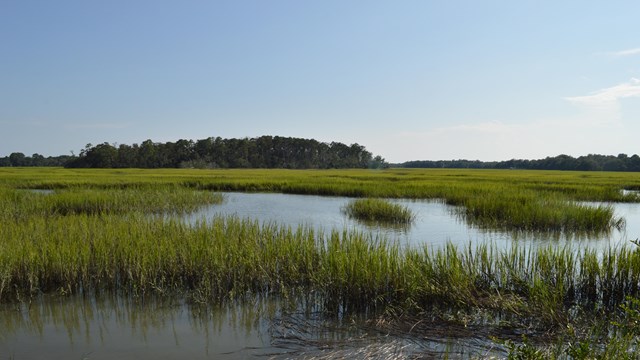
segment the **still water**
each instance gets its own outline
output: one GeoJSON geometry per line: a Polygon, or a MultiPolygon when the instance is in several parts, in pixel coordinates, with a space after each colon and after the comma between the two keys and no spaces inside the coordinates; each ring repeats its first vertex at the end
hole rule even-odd
{"type": "Polygon", "coordinates": [[[483,243],[494,244],[501,248],[507,248],[515,244],[519,246],[566,246],[578,249],[587,247],[594,248],[607,248],[612,245],[620,246],[640,237],[640,204],[610,204],[615,208],[616,217],[623,217],[626,221],[626,227],[622,229],[614,229],[610,233],[586,234],[569,234],[525,232],[491,231],[471,226],[457,214],[457,208],[435,200],[415,200],[397,199],[392,201],[408,207],[416,216],[415,221],[408,227],[388,227],[364,223],[350,218],[343,213],[342,209],[351,199],[343,197],[333,197],[264,193],[223,193],[225,200],[223,204],[209,206],[189,216],[188,221],[192,222],[210,219],[216,216],[235,215],[260,221],[287,225],[294,227],[301,225],[325,231],[349,229],[386,237],[391,240],[399,240],[403,246],[416,247],[428,246],[433,249],[441,248],[448,243],[452,243],[459,247],[483,243]]]}
{"type": "Polygon", "coordinates": [[[0,313],[0,359],[121,359],[162,358],[167,359],[190,358],[245,358],[269,349],[269,340],[257,330],[265,327],[266,316],[255,316],[257,311],[268,312],[250,305],[236,306],[232,309],[221,308],[209,311],[192,311],[185,304],[155,301],[146,301],[118,298],[101,299],[76,297],[70,298],[47,297],[28,304],[5,306],[0,313]]]}
{"type": "MultiPolygon", "coordinates": [[[[30,303],[0,306],[0,359],[168,359],[335,358],[410,357],[418,354],[436,358],[447,352],[454,357],[473,358],[505,355],[503,347],[490,340],[491,334],[483,334],[488,328],[453,330],[445,324],[433,324],[421,330],[419,336],[372,327],[370,319],[327,320],[321,314],[286,312],[278,301],[273,299],[257,299],[253,302],[204,309],[186,304],[180,300],[131,299],[118,297],[97,298],[52,296],[37,299],[30,303]]],[[[301,225],[324,231],[349,229],[398,240],[406,247],[427,246],[436,250],[448,242],[461,246],[489,243],[505,248],[516,244],[524,246],[554,245],[578,248],[607,248],[611,245],[622,246],[640,237],[640,204],[613,204],[617,215],[626,218],[626,228],[605,234],[562,235],[554,234],[488,231],[467,225],[456,213],[456,208],[437,201],[392,200],[410,208],[416,215],[416,221],[409,227],[391,228],[362,223],[348,218],[341,210],[351,200],[346,198],[260,193],[224,193],[225,203],[203,209],[185,218],[189,222],[206,221],[214,217],[230,215],[297,227],[301,225]]]]}
{"type": "Polygon", "coordinates": [[[213,308],[204,308],[169,301],[111,298],[58,297],[53,296],[25,304],[0,307],[0,359],[292,359],[392,358],[441,357],[446,354],[453,358],[474,358],[505,355],[504,348],[490,340],[491,333],[484,327],[475,331],[469,327],[454,329],[446,324],[434,324],[413,333],[378,326],[364,318],[328,319],[321,313],[284,311],[280,303],[272,299],[257,299],[251,303],[241,303],[213,308]]]}
{"type": "Polygon", "coordinates": [[[476,358],[488,355],[504,355],[504,349],[484,338],[471,333],[470,329],[453,330],[442,323],[412,334],[374,326],[372,322],[362,318],[329,319],[317,313],[284,311],[280,303],[273,299],[257,299],[253,302],[210,308],[191,306],[178,301],[113,298],[56,297],[50,296],[30,303],[0,307],[0,359],[249,359],[258,358],[273,359],[306,358],[310,359],[369,358],[400,358],[420,356],[439,357],[445,354],[476,358]]]}

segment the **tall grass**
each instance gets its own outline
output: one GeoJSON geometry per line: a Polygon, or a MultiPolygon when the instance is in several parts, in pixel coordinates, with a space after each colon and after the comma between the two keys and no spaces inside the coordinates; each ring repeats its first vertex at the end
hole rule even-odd
{"type": "Polygon", "coordinates": [[[589,249],[576,253],[560,248],[499,250],[489,245],[460,249],[450,246],[435,252],[427,250],[400,250],[398,244],[359,233],[337,232],[324,235],[305,228],[294,229],[233,218],[221,218],[191,226],[175,221],[133,213],[125,217],[114,215],[93,216],[84,214],[74,216],[40,217],[5,223],[0,230],[0,300],[5,301],[45,293],[75,293],[105,290],[138,295],[172,293],[185,294],[198,301],[211,302],[257,294],[283,294],[294,289],[317,293],[330,311],[344,311],[350,309],[374,309],[411,304],[415,310],[433,307],[454,308],[483,308],[528,315],[548,323],[562,323],[572,307],[614,309],[628,296],[638,296],[640,279],[640,251],[625,247],[598,254],[589,249]]]}
{"type": "Polygon", "coordinates": [[[38,216],[61,216],[85,214],[126,214],[130,212],[143,212],[153,214],[174,214],[192,211],[206,204],[215,204],[223,201],[223,195],[206,191],[200,191],[173,186],[159,186],[155,188],[102,189],[88,189],[75,187],[66,189],[60,189],[50,193],[35,192],[30,190],[16,190],[0,188],[0,219],[23,218],[38,216]]]}
{"type": "MultiPolygon", "coordinates": [[[[543,178],[569,187],[574,183],[582,184],[582,177],[560,173],[530,179],[518,173],[497,172],[413,171],[370,172],[362,171],[296,172],[223,171],[183,172],[165,171],[69,172],[55,169],[46,171],[11,169],[0,176],[0,301],[45,292],[81,292],[101,288],[134,293],[165,292],[187,293],[199,301],[233,297],[244,294],[283,292],[290,289],[303,288],[325,295],[332,307],[347,308],[412,303],[418,308],[428,306],[481,306],[518,308],[518,304],[529,301],[548,310],[545,314],[562,314],[571,303],[611,308],[628,296],[637,293],[638,270],[636,250],[616,249],[604,255],[585,252],[577,254],[561,249],[549,249],[536,252],[520,249],[507,253],[485,247],[460,251],[450,247],[435,253],[399,249],[395,244],[363,234],[341,233],[319,234],[310,229],[292,229],[234,218],[218,219],[211,224],[203,222],[193,226],[165,217],[149,217],[154,213],[178,213],[192,210],[203,204],[222,201],[221,197],[207,190],[221,183],[218,177],[245,189],[249,186],[268,186],[275,191],[299,186],[311,189],[320,184],[347,190],[356,184],[362,193],[420,191],[460,206],[463,216],[480,226],[531,230],[554,229],[562,231],[599,230],[615,225],[611,208],[606,206],[591,207],[557,195],[554,189],[535,192],[528,184],[541,186],[543,178]],[[51,194],[30,192],[28,188],[54,188],[51,194]],[[441,181],[453,178],[445,188],[441,181]]],[[[618,178],[613,173],[600,180],[604,189],[618,178]]],[[[381,203],[364,199],[352,203],[372,205],[367,212],[381,203]]],[[[625,176],[624,181],[632,186],[633,181],[625,176]]]]}
{"type": "Polygon", "coordinates": [[[605,232],[615,228],[620,228],[624,226],[624,219],[616,217],[612,206],[603,204],[597,205],[590,205],[554,198],[550,196],[530,194],[513,196],[515,194],[501,195],[492,194],[485,196],[467,197],[458,202],[449,200],[450,204],[460,205],[459,214],[474,225],[485,228],[520,230],[534,230],[568,232],[605,232]]]}

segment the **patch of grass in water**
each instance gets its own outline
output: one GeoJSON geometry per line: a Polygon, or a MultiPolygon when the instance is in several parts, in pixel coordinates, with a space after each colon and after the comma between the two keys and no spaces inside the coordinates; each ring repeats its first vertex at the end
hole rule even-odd
{"type": "Polygon", "coordinates": [[[624,228],[624,219],[615,217],[613,206],[607,205],[589,205],[555,198],[551,195],[519,193],[505,195],[489,194],[482,196],[466,197],[453,205],[462,205],[458,212],[471,224],[482,228],[533,231],[550,231],[570,233],[577,232],[590,232],[597,233],[610,231],[614,228],[624,228]]]}
{"type": "Polygon", "coordinates": [[[409,224],[414,221],[415,216],[409,208],[403,205],[394,203],[388,200],[375,198],[368,198],[364,199],[357,199],[350,202],[344,207],[343,211],[350,217],[368,222],[395,224],[409,224]]]}

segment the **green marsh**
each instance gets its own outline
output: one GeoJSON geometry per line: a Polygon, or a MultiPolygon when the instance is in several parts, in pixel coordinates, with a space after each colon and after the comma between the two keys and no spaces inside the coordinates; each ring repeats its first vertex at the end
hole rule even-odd
{"type": "Polygon", "coordinates": [[[623,323],[640,292],[640,253],[635,245],[612,248],[604,252],[586,249],[578,252],[561,247],[500,249],[489,245],[461,247],[448,246],[437,251],[425,249],[403,249],[392,239],[380,239],[361,232],[319,231],[303,227],[295,228],[224,216],[213,221],[187,224],[176,216],[222,200],[216,190],[257,191],[360,197],[435,199],[460,206],[461,216],[483,228],[570,232],[603,230],[623,224],[607,205],[587,206],[582,202],[631,202],[639,200],[619,190],[640,187],[640,179],[635,174],[502,171],[429,170],[345,171],[219,170],[111,170],[1,169],[0,178],[0,302],[26,301],[44,294],[69,295],[111,293],[131,297],[180,297],[194,304],[217,304],[268,295],[285,299],[300,294],[313,294],[313,306],[327,314],[367,313],[395,324],[437,315],[443,319],[455,313],[454,321],[486,322],[487,317],[514,329],[532,329],[550,334],[552,339],[568,339],[605,348],[614,342],[631,346],[635,338],[614,325],[623,323]],[[52,189],[53,193],[37,193],[28,189],[52,189]]]}

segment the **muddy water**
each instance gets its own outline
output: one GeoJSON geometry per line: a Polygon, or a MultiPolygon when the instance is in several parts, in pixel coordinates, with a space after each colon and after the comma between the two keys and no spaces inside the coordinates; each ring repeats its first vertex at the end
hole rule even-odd
{"type": "MultiPolygon", "coordinates": [[[[190,306],[181,301],[157,301],[146,299],[59,297],[42,297],[30,303],[0,307],[0,359],[183,359],[310,358],[403,358],[418,355],[437,358],[448,352],[454,358],[504,357],[504,347],[493,342],[486,328],[455,331],[445,325],[433,324],[422,329],[419,335],[371,327],[371,319],[326,319],[320,314],[302,312],[284,313],[278,301],[261,299],[254,302],[207,309],[190,306]]],[[[426,246],[438,248],[449,242],[462,246],[488,242],[503,247],[549,245],[602,248],[621,246],[640,236],[640,204],[614,204],[616,215],[626,218],[626,229],[595,235],[554,236],[546,234],[490,232],[469,226],[455,214],[456,208],[432,201],[395,200],[411,209],[417,216],[415,223],[405,228],[388,228],[357,222],[346,217],[340,210],[349,200],[345,198],[274,194],[225,193],[225,204],[209,207],[189,216],[188,221],[206,220],[218,215],[232,215],[293,226],[303,225],[326,231],[348,228],[397,239],[407,246],[426,246]]]]}

